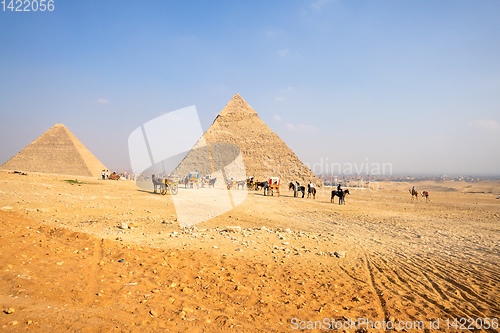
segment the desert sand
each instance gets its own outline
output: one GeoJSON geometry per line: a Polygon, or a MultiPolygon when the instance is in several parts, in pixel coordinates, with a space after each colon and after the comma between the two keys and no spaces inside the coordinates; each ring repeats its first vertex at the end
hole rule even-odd
{"type": "MultiPolygon", "coordinates": [[[[250,191],[244,202],[233,210],[191,228],[180,228],[170,194],[162,196],[137,187],[133,181],[105,181],[89,177],[79,177],[76,183],[66,181],[75,177],[29,173],[25,176],[2,172],[0,176],[0,250],[1,302],[0,325],[2,331],[58,332],[63,331],[94,332],[219,332],[286,332],[311,327],[314,321],[353,322],[365,318],[374,322],[390,321],[397,324],[418,321],[425,322],[425,332],[479,331],[446,326],[461,318],[491,318],[487,321],[491,326],[500,315],[500,216],[500,181],[462,182],[382,182],[377,191],[352,188],[345,205],[331,204],[329,189],[320,188],[316,199],[295,198],[284,188],[280,196],[266,197],[260,192],[250,191]],[[423,197],[413,202],[408,191],[413,185],[431,194],[427,203],[423,197]],[[438,320],[439,328],[429,328],[429,320],[438,320]]],[[[339,332],[377,332],[385,330],[363,326],[343,328],[339,332]]],[[[327,331],[317,325],[311,332],[327,331]]],[[[481,330],[493,332],[500,329],[481,330]]]]}

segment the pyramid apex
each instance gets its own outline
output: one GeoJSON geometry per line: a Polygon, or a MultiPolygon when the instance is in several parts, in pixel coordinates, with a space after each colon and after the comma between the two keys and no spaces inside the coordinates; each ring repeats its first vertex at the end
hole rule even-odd
{"type": "Polygon", "coordinates": [[[224,115],[238,113],[244,113],[257,114],[255,110],[237,93],[236,93],[219,114],[220,115],[224,115]]]}

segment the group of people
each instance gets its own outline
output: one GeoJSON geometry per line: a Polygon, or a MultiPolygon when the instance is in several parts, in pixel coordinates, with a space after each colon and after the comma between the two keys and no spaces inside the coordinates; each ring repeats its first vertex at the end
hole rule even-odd
{"type": "Polygon", "coordinates": [[[108,179],[109,177],[109,170],[104,170],[103,168],[101,175],[102,173],[102,180],[108,179]]]}
{"type": "MultiPolygon", "coordinates": [[[[301,184],[297,181],[293,182],[292,180],[290,183],[290,187],[293,187],[294,195],[294,197],[298,197],[298,192],[302,192],[302,198],[304,198],[305,194],[305,187],[300,185],[301,184]]],[[[310,183],[308,185],[308,192],[309,194],[314,187],[314,185],[311,180],[310,183]]]]}

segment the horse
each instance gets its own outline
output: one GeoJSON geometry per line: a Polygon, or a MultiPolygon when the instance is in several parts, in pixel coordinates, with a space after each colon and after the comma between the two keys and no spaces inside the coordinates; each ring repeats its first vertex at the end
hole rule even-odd
{"type": "Polygon", "coordinates": [[[157,178],[153,173],[152,177],[152,181],[154,186],[154,193],[157,193],[157,186],[159,186],[160,191],[160,193],[165,185],[164,180],[160,178],[157,178]]]}
{"type": "Polygon", "coordinates": [[[295,186],[293,182],[292,180],[289,185],[289,190],[294,190],[294,197],[298,196],[296,192],[302,192],[302,198],[304,198],[305,194],[305,186],[299,186],[301,185],[297,182],[298,183],[295,186]],[[297,190],[295,192],[295,187],[296,186],[297,190]]]}
{"type": "Polygon", "coordinates": [[[261,188],[262,188],[267,184],[269,183],[266,181],[262,182],[255,182],[255,189],[258,190],[261,188]]]}
{"type": "Polygon", "coordinates": [[[339,205],[343,203],[345,206],[345,201],[346,195],[348,195],[350,194],[349,189],[344,189],[346,190],[339,190],[341,191],[333,190],[332,189],[331,196],[331,203],[334,203],[334,199],[336,195],[337,196],[339,197],[339,205]]]}
{"type": "Polygon", "coordinates": [[[422,194],[421,194],[423,198],[425,196],[427,202],[428,200],[429,195],[428,191],[422,191],[422,194]]]}
{"type": "Polygon", "coordinates": [[[413,188],[410,190],[409,191],[412,196],[412,197],[412,202],[414,198],[413,197],[415,197],[418,203],[418,195],[419,193],[413,188]]]}
{"type": "Polygon", "coordinates": [[[308,194],[307,198],[309,198],[311,194],[313,196],[313,200],[314,198],[315,200],[316,190],[314,187],[308,186],[308,194]]]}
{"type": "Polygon", "coordinates": [[[215,184],[217,180],[217,178],[212,178],[214,179],[210,179],[208,185],[208,187],[212,186],[214,189],[215,185],[215,184]]]}
{"type": "Polygon", "coordinates": [[[244,190],[247,183],[247,181],[245,180],[240,180],[242,181],[237,181],[236,183],[236,187],[239,191],[240,187],[240,185],[243,190],[244,190]]]}

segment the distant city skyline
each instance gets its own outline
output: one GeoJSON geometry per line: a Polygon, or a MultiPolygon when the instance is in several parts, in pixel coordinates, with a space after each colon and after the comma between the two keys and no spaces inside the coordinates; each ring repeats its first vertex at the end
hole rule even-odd
{"type": "Polygon", "coordinates": [[[431,1],[387,1],[381,2],[328,0],[272,2],[257,1],[241,3],[198,2],[148,1],[140,4],[113,1],[56,2],[53,12],[0,12],[0,72],[0,164],[4,163],[55,124],[62,123],[110,170],[129,170],[130,166],[127,144],[128,137],[138,126],[162,114],[195,105],[205,132],[235,93],[239,93],[259,115],[262,120],[317,174],[336,167],[364,170],[367,164],[381,167],[390,164],[393,174],[500,175],[500,63],[497,58],[500,53],[500,2],[455,0],[431,1]]]}

